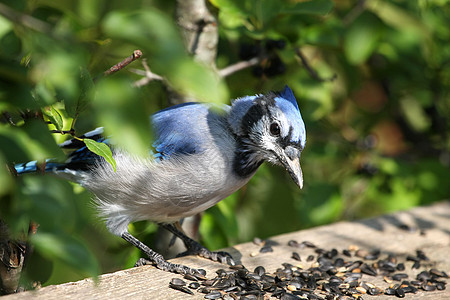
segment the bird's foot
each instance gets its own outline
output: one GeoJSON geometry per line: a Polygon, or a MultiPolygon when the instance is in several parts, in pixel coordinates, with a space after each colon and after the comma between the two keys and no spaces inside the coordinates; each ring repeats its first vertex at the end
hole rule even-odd
{"type": "Polygon", "coordinates": [[[218,262],[225,264],[228,264],[233,266],[236,264],[232,257],[229,253],[222,251],[213,252],[209,250],[194,240],[188,237],[183,231],[179,222],[174,224],[161,224],[162,227],[168,230],[181,239],[182,239],[185,245],[188,250],[178,255],[178,256],[193,255],[198,255],[205,258],[218,262]]]}
{"type": "Polygon", "coordinates": [[[156,261],[149,260],[144,258],[141,258],[136,262],[135,267],[146,265],[153,265],[162,270],[179,274],[184,275],[192,275],[198,279],[202,280],[206,280],[206,271],[203,269],[196,269],[185,266],[180,264],[176,264],[169,262],[164,259],[157,258],[156,261]]]}
{"type": "Polygon", "coordinates": [[[184,265],[176,264],[166,261],[162,255],[156,252],[141,242],[129,233],[129,232],[125,232],[120,236],[125,240],[135,246],[142,251],[148,256],[149,260],[140,258],[134,266],[139,266],[151,264],[162,270],[180,274],[185,275],[189,274],[198,278],[199,279],[206,279],[206,271],[202,269],[196,269],[185,266],[184,265]]]}
{"type": "Polygon", "coordinates": [[[232,257],[228,252],[222,251],[211,251],[204,247],[199,244],[194,244],[196,245],[191,245],[191,246],[187,251],[180,254],[177,256],[192,255],[197,255],[210,260],[234,266],[236,264],[232,257]]]}
{"type": "Polygon", "coordinates": [[[233,266],[236,265],[236,264],[232,257],[228,252],[222,251],[211,251],[203,247],[198,254],[200,256],[208,259],[226,264],[233,266]]]}

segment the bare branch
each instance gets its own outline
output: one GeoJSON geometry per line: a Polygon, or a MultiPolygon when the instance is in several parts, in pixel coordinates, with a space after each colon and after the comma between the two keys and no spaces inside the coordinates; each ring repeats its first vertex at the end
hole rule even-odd
{"type": "Polygon", "coordinates": [[[10,113],[6,111],[4,111],[1,113],[3,117],[6,121],[8,123],[13,126],[17,126],[17,125],[14,121],[10,113]]]}
{"type": "Polygon", "coordinates": [[[140,50],[135,50],[132,55],[126,58],[120,62],[116,64],[107,70],[102,74],[97,76],[93,79],[94,83],[98,81],[101,78],[110,75],[119,71],[134,61],[138,59],[142,56],[142,51],[140,50]]]}
{"type": "Polygon", "coordinates": [[[126,58],[122,61],[116,64],[102,74],[105,76],[112,74],[122,69],[137,59],[139,59],[142,55],[142,54],[141,50],[135,50],[132,55],[126,58]]]}
{"type": "Polygon", "coordinates": [[[329,78],[321,78],[317,72],[311,67],[307,59],[304,55],[299,48],[297,48],[295,49],[296,53],[302,62],[303,65],[313,79],[314,79],[321,82],[330,81],[332,81],[336,79],[337,77],[337,75],[335,74],[329,78]]]}
{"type": "Polygon", "coordinates": [[[257,57],[255,57],[247,61],[242,61],[226,67],[218,71],[219,75],[220,76],[224,78],[234,73],[247,68],[257,65],[261,60],[261,58],[257,57]]]}
{"type": "Polygon", "coordinates": [[[134,82],[133,86],[138,87],[140,87],[146,85],[150,82],[154,80],[164,81],[163,80],[165,79],[163,77],[152,72],[149,67],[146,59],[143,59],[142,64],[145,70],[145,71],[137,69],[131,69],[130,71],[136,74],[145,76],[145,77],[135,82],[134,82]]]}
{"type": "Polygon", "coordinates": [[[34,30],[48,35],[52,35],[52,26],[47,23],[28,15],[22,13],[17,11],[2,3],[0,3],[0,15],[3,15],[4,17],[17,24],[20,24],[26,27],[34,30]]]}
{"type": "Polygon", "coordinates": [[[205,0],[177,0],[176,13],[177,24],[179,25],[181,34],[183,36],[186,48],[190,53],[194,55],[197,60],[211,66],[215,67],[215,63],[217,51],[218,37],[218,29],[217,22],[215,18],[208,8],[205,0]]]}
{"type": "Polygon", "coordinates": [[[75,136],[75,130],[73,129],[69,129],[71,130],[61,130],[63,131],[57,130],[50,130],[51,133],[58,133],[63,135],[68,134],[72,136],[75,136]]]}
{"type": "Polygon", "coordinates": [[[343,18],[342,23],[346,26],[353,22],[366,8],[366,0],[358,0],[357,4],[356,4],[350,12],[343,18]]]}

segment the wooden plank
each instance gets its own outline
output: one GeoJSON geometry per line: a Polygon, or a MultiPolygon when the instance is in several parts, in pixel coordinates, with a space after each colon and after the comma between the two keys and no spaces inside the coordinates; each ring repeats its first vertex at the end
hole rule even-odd
{"type": "MultiPolygon", "coordinates": [[[[390,253],[404,258],[408,255],[414,255],[417,249],[422,249],[430,259],[431,264],[428,269],[432,267],[450,273],[450,202],[446,201],[427,207],[420,207],[409,210],[362,221],[350,222],[341,222],[329,225],[282,235],[271,238],[269,243],[273,245],[273,253],[258,253],[261,247],[251,242],[238,245],[225,250],[231,253],[236,261],[246,266],[249,270],[253,270],[256,266],[263,265],[268,272],[274,272],[284,261],[296,265],[300,263],[290,257],[293,251],[298,252],[302,258],[302,266],[307,268],[312,264],[304,259],[311,254],[315,254],[312,248],[296,249],[287,245],[289,240],[304,241],[309,241],[321,248],[329,250],[335,247],[339,252],[351,245],[355,245],[362,249],[369,250],[380,249],[383,257],[390,253]]],[[[2,300],[43,299],[120,299],[131,297],[135,299],[204,299],[204,295],[197,292],[193,296],[168,288],[169,283],[172,278],[181,276],[161,271],[151,266],[146,266],[116,272],[100,276],[98,284],[91,279],[54,286],[45,287],[35,291],[31,291],[2,297],[2,300]]],[[[174,262],[205,269],[209,278],[214,278],[216,270],[223,268],[227,270],[227,266],[196,257],[184,257],[171,260],[174,262]]],[[[446,290],[429,292],[420,291],[416,294],[407,294],[405,299],[450,299],[450,291],[448,287],[446,290]]],[[[389,286],[380,276],[375,277],[363,275],[363,279],[375,284],[381,288],[389,286]]],[[[410,280],[414,278],[419,271],[410,269],[413,263],[409,261],[404,264],[410,280]]],[[[391,296],[382,295],[380,296],[365,296],[364,299],[383,299],[387,298],[396,299],[391,296]]]]}

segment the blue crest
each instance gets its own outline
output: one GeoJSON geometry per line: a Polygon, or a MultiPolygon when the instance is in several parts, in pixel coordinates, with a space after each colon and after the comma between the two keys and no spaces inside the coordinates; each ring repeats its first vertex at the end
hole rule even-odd
{"type": "Polygon", "coordinates": [[[291,89],[286,85],[282,91],[277,93],[277,97],[275,99],[277,105],[285,114],[292,125],[293,130],[291,138],[293,142],[299,142],[304,148],[306,141],[306,131],[304,123],[295,97],[291,89]]]}
{"type": "Polygon", "coordinates": [[[298,110],[299,110],[297,102],[292,90],[286,85],[282,91],[277,93],[279,96],[287,100],[298,110]]]}

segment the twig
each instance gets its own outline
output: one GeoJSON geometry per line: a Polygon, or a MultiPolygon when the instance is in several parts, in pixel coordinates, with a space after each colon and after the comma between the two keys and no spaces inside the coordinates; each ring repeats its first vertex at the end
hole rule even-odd
{"type": "Polygon", "coordinates": [[[255,57],[247,61],[242,61],[226,67],[218,71],[219,75],[220,76],[224,78],[234,73],[258,64],[261,60],[261,58],[257,57],[255,57]]]}
{"type": "Polygon", "coordinates": [[[50,130],[50,133],[58,133],[63,135],[68,134],[72,136],[75,136],[75,130],[73,129],[69,129],[71,130],[61,130],[63,131],[57,130],[50,130]]]}
{"type": "Polygon", "coordinates": [[[122,69],[128,65],[132,62],[138,59],[142,56],[142,51],[140,50],[135,50],[132,55],[126,58],[122,61],[116,64],[109,69],[103,73],[103,76],[106,76],[114,73],[122,69]]]}
{"type": "Polygon", "coordinates": [[[34,250],[33,246],[30,242],[30,240],[37,232],[39,226],[40,225],[32,221],[30,221],[28,231],[28,235],[27,240],[23,246],[25,248],[22,248],[24,252],[24,260],[23,264],[25,268],[34,250]]]}
{"type": "Polygon", "coordinates": [[[131,69],[130,71],[136,74],[142,75],[145,76],[145,77],[135,82],[134,82],[133,86],[138,87],[139,87],[143,86],[147,84],[151,81],[156,80],[163,81],[164,79],[163,77],[152,72],[149,67],[147,63],[146,59],[143,59],[142,64],[145,70],[146,71],[135,69],[131,69]]]}
{"type": "Polygon", "coordinates": [[[298,55],[303,65],[313,79],[314,79],[321,82],[330,81],[336,80],[337,76],[336,74],[328,78],[321,78],[317,72],[311,67],[307,59],[303,54],[299,48],[296,48],[295,50],[297,55],[298,55]]]}
{"type": "Polygon", "coordinates": [[[15,10],[4,4],[0,3],[0,15],[2,15],[6,18],[17,24],[20,24],[26,27],[48,35],[52,35],[52,27],[47,23],[28,15],[22,13],[15,10]]]}
{"type": "MultiPolygon", "coordinates": [[[[7,167],[10,173],[11,174],[15,177],[18,177],[19,176],[16,169],[15,170],[15,165],[11,163],[9,163],[8,162],[7,167]]],[[[0,235],[1,237],[1,232],[0,235]]],[[[1,223],[1,219],[0,221],[1,223]]]]}
{"type": "Polygon", "coordinates": [[[103,74],[96,76],[93,80],[95,84],[100,78],[110,75],[119,71],[124,68],[128,65],[142,56],[142,51],[140,50],[135,50],[132,55],[126,58],[120,62],[116,64],[107,70],[106,70],[103,74]]]}
{"type": "Polygon", "coordinates": [[[359,0],[358,2],[347,15],[343,18],[342,23],[346,26],[354,21],[366,8],[366,0],[359,0]]]}
{"type": "Polygon", "coordinates": [[[15,126],[16,126],[15,122],[14,122],[10,113],[6,111],[5,111],[1,113],[3,114],[2,115],[4,118],[10,125],[15,126]]]}

